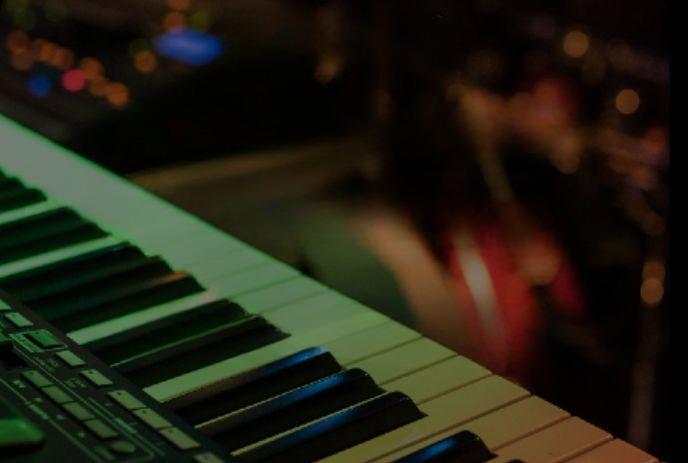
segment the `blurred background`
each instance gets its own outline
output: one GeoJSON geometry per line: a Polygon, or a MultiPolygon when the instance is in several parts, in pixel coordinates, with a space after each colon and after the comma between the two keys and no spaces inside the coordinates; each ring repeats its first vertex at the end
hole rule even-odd
{"type": "Polygon", "coordinates": [[[667,434],[668,273],[669,63],[665,4],[646,0],[605,1],[405,0],[352,1],[274,0],[2,0],[0,11],[0,112],[132,180],[308,274],[523,384],[535,393],[667,460],[674,450],[667,434]]]}

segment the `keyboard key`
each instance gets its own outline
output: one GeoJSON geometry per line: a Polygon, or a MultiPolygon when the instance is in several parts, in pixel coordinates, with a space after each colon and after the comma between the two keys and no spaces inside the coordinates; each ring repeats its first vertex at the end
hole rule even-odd
{"type": "Polygon", "coordinates": [[[383,395],[330,416],[263,444],[233,453],[241,463],[274,463],[287,461],[295,463],[303,463],[315,461],[346,448],[350,447],[422,418],[422,414],[409,398],[399,393],[392,392],[383,395]]]}
{"type": "Polygon", "coordinates": [[[43,201],[46,199],[45,195],[37,189],[31,188],[24,188],[20,189],[10,190],[4,192],[0,191],[0,211],[8,211],[13,210],[43,201]]]}
{"type": "Polygon", "coordinates": [[[165,438],[171,443],[178,449],[183,450],[190,450],[196,448],[200,446],[197,442],[185,433],[177,428],[173,427],[171,428],[167,428],[159,431],[161,435],[165,438]]]}
{"type": "Polygon", "coordinates": [[[382,394],[383,390],[376,385],[370,376],[360,370],[349,370],[319,380],[284,394],[231,414],[214,419],[197,427],[229,450],[235,450],[291,429],[382,394]]]}
{"type": "Polygon", "coordinates": [[[24,328],[28,327],[33,326],[33,322],[28,319],[22,314],[17,312],[12,312],[14,313],[9,313],[5,315],[5,319],[11,322],[15,327],[20,328],[24,328]]]}
{"type": "Polygon", "coordinates": [[[62,341],[57,338],[54,334],[49,331],[45,329],[39,330],[28,333],[28,337],[40,347],[44,349],[49,349],[62,346],[64,345],[62,341]]]}
{"type": "Polygon", "coordinates": [[[617,439],[590,450],[583,454],[568,461],[570,463],[603,463],[612,462],[635,463],[658,463],[657,459],[638,449],[629,444],[617,439]]]}
{"type": "Polygon", "coordinates": [[[37,387],[41,387],[50,386],[53,384],[48,378],[38,371],[30,370],[31,371],[26,371],[22,373],[23,377],[32,384],[37,387]]]}
{"type": "Polygon", "coordinates": [[[227,414],[252,404],[262,401],[341,371],[341,367],[329,353],[317,348],[312,348],[260,367],[228,378],[222,381],[169,401],[167,405],[184,419],[194,425],[208,421],[220,415],[227,414]]]}
{"type": "Polygon", "coordinates": [[[604,431],[576,417],[571,417],[545,429],[501,448],[497,450],[498,457],[493,460],[494,463],[503,463],[515,459],[519,459],[529,463],[552,463],[566,461],[611,440],[611,436],[604,431]]]}
{"type": "Polygon", "coordinates": [[[205,332],[158,347],[151,351],[141,353],[123,361],[113,364],[116,369],[136,384],[143,387],[166,380],[219,361],[229,359],[246,352],[285,338],[285,334],[258,316],[248,316],[205,332]]]}
{"type": "Polygon", "coordinates": [[[73,352],[65,350],[66,351],[57,352],[56,355],[63,363],[70,367],[78,367],[82,366],[86,364],[86,362],[75,354],[73,352]]]}
{"type": "Polygon", "coordinates": [[[104,277],[105,272],[115,273],[110,270],[144,258],[144,254],[137,248],[127,243],[120,243],[115,245],[109,246],[45,265],[0,279],[0,287],[11,293],[21,300],[30,300],[69,289],[104,277]]]}
{"type": "Polygon", "coordinates": [[[58,404],[63,404],[71,402],[73,398],[61,389],[55,386],[42,387],[41,391],[52,401],[58,404]]]}
{"type": "MultiPolygon", "coordinates": [[[[70,331],[79,329],[89,325],[113,318],[195,293],[203,290],[194,279],[184,272],[179,272],[172,274],[154,278],[107,290],[103,288],[102,292],[94,291],[88,294],[93,297],[81,299],[76,295],[61,301],[58,307],[48,307],[50,303],[34,309],[63,331],[70,331]]],[[[30,303],[28,307],[35,308],[30,303]]]]}
{"type": "Polygon", "coordinates": [[[133,410],[146,407],[139,399],[138,399],[132,395],[127,391],[123,390],[119,390],[110,392],[107,394],[121,406],[128,410],[133,410]]]}
{"type": "Polygon", "coordinates": [[[143,408],[132,411],[134,415],[152,429],[157,430],[163,429],[171,426],[171,423],[154,411],[147,408],[143,408]]]}
{"type": "Polygon", "coordinates": [[[80,404],[75,402],[61,404],[63,405],[61,407],[76,419],[80,421],[91,420],[94,416],[90,411],[80,404]]]}
{"type": "Polygon", "coordinates": [[[97,226],[84,220],[72,211],[66,208],[61,208],[56,210],[42,213],[37,215],[0,225],[0,263],[10,262],[69,245],[105,236],[104,232],[97,226]]]}
{"type": "Polygon", "coordinates": [[[198,307],[145,323],[140,324],[132,328],[86,344],[87,348],[102,360],[110,364],[118,362],[144,352],[151,351],[171,343],[206,332],[221,325],[237,321],[241,318],[247,316],[245,311],[241,307],[224,300],[203,304],[198,307]]]}
{"type": "Polygon", "coordinates": [[[88,369],[80,372],[81,376],[85,378],[88,382],[94,386],[99,387],[103,387],[108,386],[113,384],[112,381],[97,370],[93,369],[88,369]]]}
{"type": "Polygon", "coordinates": [[[100,439],[106,440],[114,438],[120,435],[119,433],[99,419],[92,419],[92,420],[83,421],[83,425],[87,428],[100,439]]]}
{"type": "Polygon", "coordinates": [[[438,442],[432,444],[396,461],[399,463],[438,463],[454,461],[464,463],[483,463],[491,459],[496,455],[489,451],[482,440],[476,435],[469,431],[461,431],[455,435],[438,442]]]}

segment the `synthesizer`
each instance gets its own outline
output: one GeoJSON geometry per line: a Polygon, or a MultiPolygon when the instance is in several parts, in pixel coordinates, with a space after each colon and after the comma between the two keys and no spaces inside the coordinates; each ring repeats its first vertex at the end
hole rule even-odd
{"type": "MultiPolygon", "coordinates": [[[[152,447],[165,442],[165,451],[176,450],[163,431],[176,428],[196,444],[190,459],[181,448],[175,456],[191,461],[284,462],[401,462],[650,463],[658,460],[445,347],[322,284],[11,121],[0,116],[0,289],[11,298],[2,322],[7,350],[20,351],[24,364],[0,364],[0,398],[0,460],[12,449],[19,461],[51,461],[51,448],[76,437],[68,432],[57,433],[35,407],[27,407],[35,398],[15,394],[27,371],[43,369],[45,358],[31,358],[24,352],[26,336],[13,331],[18,313],[52,334],[94,370],[115,382],[97,393],[89,389],[68,391],[75,401],[92,404],[99,419],[105,421],[111,389],[126,391],[171,425],[165,427],[144,421],[140,434],[108,421],[121,434],[116,438],[152,447]],[[26,446],[1,434],[18,420],[26,423],[26,446]]],[[[88,448],[109,448],[108,437],[88,448]]],[[[82,458],[63,461],[99,461],[84,453],[82,458]]],[[[93,437],[80,425],[81,436],[93,437]]]]}

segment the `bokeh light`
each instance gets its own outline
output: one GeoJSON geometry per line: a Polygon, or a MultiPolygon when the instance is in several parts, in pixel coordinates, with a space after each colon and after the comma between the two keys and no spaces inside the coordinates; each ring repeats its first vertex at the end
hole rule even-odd
{"type": "Polygon", "coordinates": [[[28,90],[31,95],[37,98],[42,98],[47,97],[51,93],[53,85],[49,77],[40,74],[34,76],[29,80],[28,85],[28,90]]]}
{"type": "Polygon", "coordinates": [[[572,30],[565,35],[563,42],[563,49],[566,54],[574,58],[579,58],[583,56],[588,52],[590,45],[590,40],[587,34],[579,30],[572,30]]]}
{"type": "Polygon", "coordinates": [[[77,92],[83,90],[86,86],[86,80],[84,72],[78,69],[70,69],[63,74],[61,79],[63,87],[67,90],[71,92],[77,92]]]}
{"type": "Polygon", "coordinates": [[[615,102],[616,107],[619,112],[625,115],[630,115],[636,112],[640,105],[640,98],[638,94],[635,90],[631,89],[623,89],[618,93],[616,97],[615,102]]]}

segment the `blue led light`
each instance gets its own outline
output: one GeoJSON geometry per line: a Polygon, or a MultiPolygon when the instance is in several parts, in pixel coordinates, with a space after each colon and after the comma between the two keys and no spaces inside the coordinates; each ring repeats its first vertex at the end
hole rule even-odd
{"type": "Polygon", "coordinates": [[[40,74],[34,76],[29,80],[28,85],[28,90],[31,95],[37,98],[43,98],[47,96],[51,93],[53,85],[51,80],[47,76],[40,74]]]}
{"type": "Polygon", "coordinates": [[[180,29],[171,31],[157,37],[154,41],[155,48],[159,54],[176,60],[186,64],[195,66],[208,64],[220,57],[223,51],[223,45],[221,41],[218,37],[192,29],[180,29]]]}

